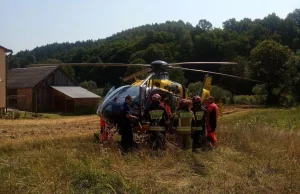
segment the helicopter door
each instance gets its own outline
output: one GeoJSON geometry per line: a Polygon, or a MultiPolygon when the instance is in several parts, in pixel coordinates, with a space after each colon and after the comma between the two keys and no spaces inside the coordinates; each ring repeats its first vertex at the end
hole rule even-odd
{"type": "Polygon", "coordinates": [[[145,107],[146,94],[147,90],[146,91],[146,86],[139,86],[140,94],[139,92],[140,96],[140,112],[143,117],[143,115],[145,107]]]}

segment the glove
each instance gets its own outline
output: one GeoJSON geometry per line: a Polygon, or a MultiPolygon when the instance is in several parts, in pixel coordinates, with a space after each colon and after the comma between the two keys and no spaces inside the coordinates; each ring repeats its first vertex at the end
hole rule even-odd
{"type": "Polygon", "coordinates": [[[209,132],[215,132],[215,128],[211,128],[211,131],[209,132]]]}

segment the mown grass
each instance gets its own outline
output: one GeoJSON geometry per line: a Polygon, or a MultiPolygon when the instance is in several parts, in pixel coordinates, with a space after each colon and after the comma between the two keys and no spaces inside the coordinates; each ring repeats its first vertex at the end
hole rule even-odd
{"type": "Polygon", "coordinates": [[[4,123],[0,128],[9,132],[16,131],[21,134],[20,127],[27,131],[33,131],[32,136],[27,133],[10,139],[6,135],[0,143],[0,193],[190,193],[296,193],[300,191],[300,109],[261,109],[259,110],[251,110],[224,116],[219,119],[217,134],[219,145],[218,149],[193,154],[189,151],[184,152],[170,145],[167,151],[152,152],[144,149],[123,156],[113,147],[105,147],[93,141],[93,134],[98,128],[99,119],[95,117],[89,117],[78,119],[67,119],[59,121],[40,120],[40,125],[22,121],[12,121],[15,123],[4,123]]]}

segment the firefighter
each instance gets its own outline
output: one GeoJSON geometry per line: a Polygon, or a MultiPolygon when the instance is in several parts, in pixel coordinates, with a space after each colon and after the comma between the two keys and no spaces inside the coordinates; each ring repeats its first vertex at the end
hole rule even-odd
{"type": "Polygon", "coordinates": [[[181,99],[179,103],[179,108],[177,112],[175,113],[175,117],[174,124],[176,128],[176,141],[178,146],[182,149],[188,149],[188,145],[191,138],[191,133],[192,121],[193,123],[195,119],[193,113],[189,108],[190,103],[189,100],[183,99],[181,99]]]}
{"type": "Polygon", "coordinates": [[[134,146],[133,133],[133,129],[132,120],[136,120],[138,119],[136,116],[132,115],[132,111],[131,107],[130,107],[133,101],[132,97],[129,94],[127,97],[126,95],[125,101],[123,104],[123,115],[122,122],[120,128],[121,141],[121,145],[123,149],[124,152],[128,152],[130,148],[131,148],[134,146]]]}
{"type": "Polygon", "coordinates": [[[159,94],[154,94],[151,98],[152,103],[145,109],[144,113],[144,117],[150,122],[150,126],[149,130],[151,135],[151,139],[153,143],[153,149],[156,150],[160,147],[163,149],[165,149],[166,142],[165,138],[166,132],[167,127],[170,121],[170,119],[167,111],[164,106],[160,105],[161,97],[159,94]]]}
{"type": "Polygon", "coordinates": [[[165,108],[168,113],[170,119],[172,116],[171,110],[169,104],[169,99],[167,98],[165,98],[161,104],[161,105],[165,107],[165,108]]]}
{"type": "Polygon", "coordinates": [[[210,142],[212,147],[216,147],[217,145],[217,140],[215,131],[217,126],[217,122],[219,111],[218,107],[214,102],[214,97],[210,96],[208,99],[208,105],[209,103],[207,110],[207,138],[210,142]]]}
{"type": "Polygon", "coordinates": [[[173,133],[172,126],[172,122],[173,118],[171,110],[169,104],[169,100],[168,98],[164,98],[163,103],[162,101],[161,105],[164,106],[169,116],[170,122],[167,126],[166,124],[167,131],[166,129],[166,135],[169,133],[173,133]]]}
{"type": "Polygon", "coordinates": [[[100,140],[103,142],[107,140],[108,134],[107,130],[106,129],[106,124],[103,118],[100,118],[100,140]]]}
{"type": "Polygon", "coordinates": [[[202,103],[201,98],[200,96],[194,96],[192,100],[192,105],[193,105],[192,109],[191,109],[194,114],[195,119],[192,123],[192,137],[193,141],[192,146],[192,151],[195,152],[197,148],[205,146],[206,138],[207,133],[206,132],[205,119],[207,114],[207,110],[203,107],[202,103]]]}

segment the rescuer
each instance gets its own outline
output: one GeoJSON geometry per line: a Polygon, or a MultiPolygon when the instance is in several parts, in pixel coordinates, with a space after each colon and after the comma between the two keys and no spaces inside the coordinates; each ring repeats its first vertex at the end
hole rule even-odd
{"type": "Polygon", "coordinates": [[[194,114],[195,119],[192,123],[192,137],[193,141],[192,146],[192,151],[195,152],[197,147],[198,148],[199,148],[204,146],[206,141],[206,127],[205,120],[207,113],[207,111],[202,105],[201,97],[199,96],[194,96],[192,100],[193,105],[192,110],[192,111],[194,114]]]}
{"type": "Polygon", "coordinates": [[[217,126],[217,122],[219,111],[218,107],[214,102],[214,97],[210,96],[208,99],[208,103],[209,103],[207,110],[207,138],[210,142],[213,148],[217,146],[217,142],[216,133],[215,131],[217,126]]]}
{"type": "Polygon", "coordinates": [[[169,104],[169,100],[168,98],[164,98],[163,103],[162,101],[161,105],[164,106],[168,114],[170,121],[170,123],[168,124],[166,124],[166,129],[167,129],[165,134],[167,135],[169,133],[173,133],[172,126],[172,119],[173,121],[172,116],[173,118],[172,114],[169,104]]]}
{"type": "Polygon", "coordinates": [[[103,118],[100,118],[100,139],[102,142],[107,140],[108,134],[107,130],[106,129],[106,124],[103,118]]]}
{"type": "Polygon", "coordinates": [[[160,105],[161,97],[159,94],[154,94],[151,98],[152,103],[145,109],[144,113],[144,117],[150,122],[150,126],[149,130],[151,135],[151,139],[153,143],[153,149],[156,150],[160,147],[163,149],[165,149],[166,142],[165,137],[166,130],[170,121],[170,119],[167,111],[164,106],[160,105]]]}
{"type": "Polygon", "coordinates": [[[123,151],[128,152],[130,148],[134,145],[133,134],[133,130],[132,119],[134,120],[138,119],[136,116],[132,115],[132,110],[130,106],[132,104],[133,100],[131,96],[129,94],[127,97],[126,95],[125,101],[123,104],[123,116],[120,128],[121,140],[121,145],[123,149],[123,151]]]}
{"type": "Polygon", "coordinates": [[[182,149],[188,149],[189,140],[191,139],[191,133],[192,121],[194,121],[194,115],[192,111],[189,108],[190,103],[189,100],[183,99],[181,99],[179,103],[179,108],[175,115],[175,118],[174,122],[176,129],[176,141],[178,146],[182,149]]]}
{"type": "Polygon", "coordinates": [[[171,110],[169,104],[169,99],[168,98],[164,98],[163,103],[162,101],[161,105],[164,106],[169,116],[170,119],[172,116],[171,110]]]}

